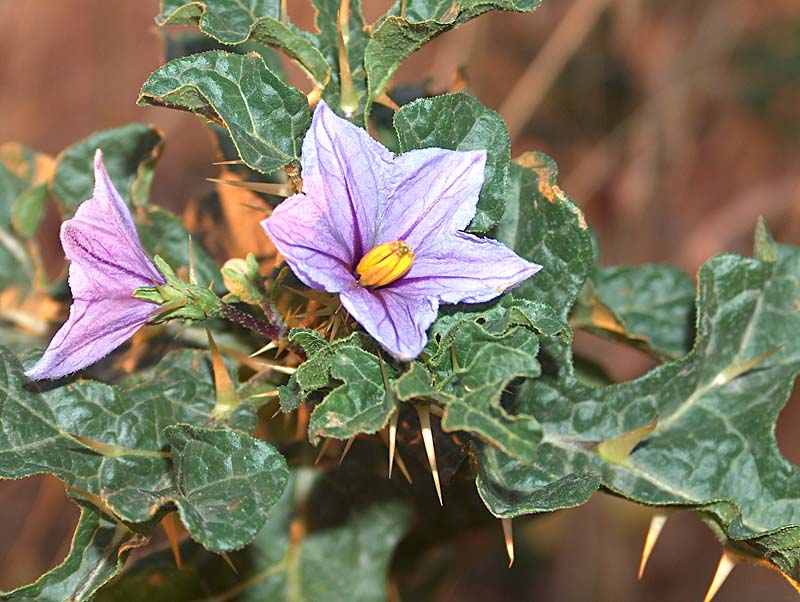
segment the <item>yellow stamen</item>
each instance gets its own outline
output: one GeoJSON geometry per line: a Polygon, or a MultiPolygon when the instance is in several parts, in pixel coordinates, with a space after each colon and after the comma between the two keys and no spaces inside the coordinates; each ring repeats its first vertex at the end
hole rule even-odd
{"type": "Polygon", "coordinates": [[[381,287],[396,281],[407,273],[412,266],[415,255],[412,249],[403,241],[395,241],[378,245],[365,254],[356,267],[356,271],[360,277],[359,281],[362,286],[371,287],[381,287]]]}

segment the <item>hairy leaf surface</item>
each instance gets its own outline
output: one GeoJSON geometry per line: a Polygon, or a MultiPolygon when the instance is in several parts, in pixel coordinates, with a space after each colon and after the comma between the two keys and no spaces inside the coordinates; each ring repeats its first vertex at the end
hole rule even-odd
{"type": "Polygon", "coordinates": [[[232,54],[219,51],[210,51],[172,60],[155,71],[143,85],[138,102],[143,105],[165,106],[191,112],[223,125],[228,131],[243,161],[253,169],[266,173],[274,171],[288,164],[299,164],[300,143],[310,121],[307,99],[300,91],[289,86],[269,70],[261,56],[232,54]]]}
{"type": "Polygon", "coordinates": [[[776,417],[788,398],[800,366],[800,342],[794,334],[800,330],[800,249],[784,245],[772,246],[776,262],[725,255],[710,260],[699,272],[697,338],[692,352],[686,358],[661,366],[636,381],[605,387],[591,387],[581,384],[570,373],[527,381],[518,392],[519,410],[535,417],[542,424],[543,436],[536,461],[527,465],[487,445],[482,452],[478,491],[494,514],[508,517],[537,510],[543,498],[554,508],[579,504],[590,496],[593,482],[634,501],[654,505],[690,507],[702,512],[716,522],[724,536],[740,550],[769,561],[796,580],[800,574],[800,470],[780,455],[774,435],[776,417]],[[626,457],[609,459],[598,452],[597,444],[647,424],[659,415],[657,428],[626,457]],[[574,494],[558,484],[583,483],[574,494]]]}
{"type": "MultiPolygon", "coordinates": [[[[224,432],[195,428],[213,424],[214,377],[203,353],[186,351],[162,360],[152,378],[124,389],[93,381],[79,381],[39,392],[31,388],[18,361],[6,350],[0,347],[0,415],[3,419],[0,434],[0,477],[17,478],[50,472],[64,481],[75,494],[103,507],[125,521],[136,523],[149,521],[167,502],[177,504],[193,537],[210,549],[220,551],[238,548],[250,542],[268,515],[270,507],[285,485],[287,473],[285,461],[271,445],[233,431],[224,432]],[[187,450],[197,451],[197,455],[189,460],[187,450]],[[219,513],[225,513],[225,520],[218,519],[219,513]]],[[[230,419],[245,422],[252,428],[252,419],[235,412],[230,419]]]]}

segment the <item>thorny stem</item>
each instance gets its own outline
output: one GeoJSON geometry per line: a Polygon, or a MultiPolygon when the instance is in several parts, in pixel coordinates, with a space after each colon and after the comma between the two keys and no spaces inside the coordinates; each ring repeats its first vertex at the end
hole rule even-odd
{"type": "MultiPolygon", "coordinates": [[[[229,321],[234,322],[250,330],[255,333],[262,335],[272,340],[276,340],[282,337],[284,333],[284,328],[279,324],[265,322],[227,303],[223,303],[222,308],[221,317],[229,321]]],[[[271,312],[267,314],[269,316],[271,312]]]]}

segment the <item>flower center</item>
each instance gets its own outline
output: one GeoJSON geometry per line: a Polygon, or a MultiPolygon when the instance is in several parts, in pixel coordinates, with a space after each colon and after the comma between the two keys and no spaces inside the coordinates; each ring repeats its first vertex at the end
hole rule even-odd
{"type": "Polygon", "coordinates": [[[359,276],[359,281],[362,286],[377,288],[391,283],[399,279],[409,271],[412,266],[415,255],[413,250],[403,241],[395,241],[378,245],[365,254],[356,267],[356,271],[359,276]]]}

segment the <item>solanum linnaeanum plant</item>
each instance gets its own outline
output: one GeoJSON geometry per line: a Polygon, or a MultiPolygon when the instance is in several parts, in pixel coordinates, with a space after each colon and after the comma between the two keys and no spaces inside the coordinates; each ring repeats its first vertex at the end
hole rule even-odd
{"type": "Polygon", "coordinates": [[[719,256],[703,265],[695,285],[686,274],[670,266],[600,267],[585,217],[557,185],[555,162],[538,152],[512,159],[503,119],[466,92],[421,98],[398,107],[390,97],[392,76],[405,57],[435,36],[489,10],[531,11],[539,0],[401,1],[373,24],[365,24],[358,2],[315,0],[318,30],[305,33],[292,23],[284,2],[162,0],[159,25],[196,25],[200,34],[169,33],[171,59],[144,82],[138,102],[193,112],[214,123],[225,171],[220,179],[251,190],[223,209],[210,198],[193,248],[180,218],[148,202],[148,186],[161,149],[161,133],[141,124],[99,132],[50,159],[23,148],[0,149],[0,228],[0,329],[9,348],[0,347],[0,477],[16,479],[46,472],[62,480],[82,512],[67,560],[34,583],[3,595],[3,600],[309,600],[369,602],[387,599],[387,574],[395,591],[425,597],[413,584],[437,582],[424,546],[499,517],[513,561],[512,518],[576,507],[602,489],[654,508],[656,532],[674,507],[699,512],[723,545],[722,571],[741,559],[771,566],[796,585],[800,576],[800,471],[780,456],[773,428],[800,366],[800,248],[774,242],[764,222],[757,224],[754,257],[719,256]],[[572,356],[573,327],[609,337],[650,354],[661,365],[634,381],[616,384],[592,379],[572,356]],[[70,311],[42,355],[30,352],[62,323],[68,307],[62,275],[48,281],[37,247],[48,194],[64,216],[61,239],[69,264],[70,311]],[[285,82],[265,44],[285,52],[312,80],[307,94],[285,82]],[[146,545],[159,524],[168,532],[174,552],[146,546],[122,573],[130,549],[146,545]],[[430,472],[445,507],[440,511],[430,490],[391,479],[392,466],[419,484],[430,472]],[[229,211],[259,202],[253,191],[268,193],[260,214],[229,211]],[[353,453],[342,465],[330,456],[336,440],[353,453]],[[392,124],[371,110],[377,102],[394,110],[392,124]],[[34,178],[36,164],[53,164],[46,182],[34,178]],[[487,509],[476,515],[475,490],[487,509]],[[213,242],[214,258],[196,240],[213,242]],[[124,343],[146,323],[145,335],[124,343]],[[288,421],[269,419],[282,410],[288,421]]]}
{"type": "Polygon", "coordinates": [[[308,286],[339,294],[343,306],[386,350],[399,359],[409,361],[419,356],[427,341],[427,329],[437,316],[439,303],[487,302],[534,274],[542,267],[523,259],[502,243],[462,232],[473,218],[484,178],[485,151],[464,152],[433,148],[410,151],[396,157],[362,129],[337,116],[321,101],[315,112],[311,126],[304,140],[302,158],[303,191],[283,202],[262,224],[295,273],[308,286]]]}

